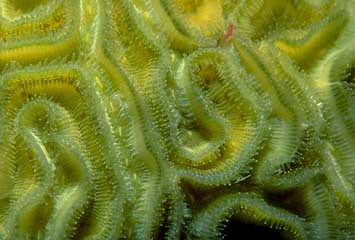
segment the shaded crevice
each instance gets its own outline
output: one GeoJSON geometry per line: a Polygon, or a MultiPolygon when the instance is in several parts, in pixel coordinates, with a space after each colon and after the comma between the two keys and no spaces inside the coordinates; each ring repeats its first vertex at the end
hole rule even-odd
{"type": "Polygon", "coordinates": [[[231,218],[226,224],[225,228],[220,231],[225,240],[239,239],[258,240],[285,240],[292,239],[287,233],[279,231],[275,229],[271,229],[266,226],[262,226],[251,223],[247,223],[235,218],[231,218]]]}

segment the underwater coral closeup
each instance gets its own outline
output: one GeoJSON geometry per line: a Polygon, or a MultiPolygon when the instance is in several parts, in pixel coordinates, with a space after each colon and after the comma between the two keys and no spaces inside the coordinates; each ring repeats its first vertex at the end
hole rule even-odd
{"type": "Polygon", "coordinates": [[[355,240],[355,0],[0,0],[0,240],[131,239],[244,239],[355,240]]]}

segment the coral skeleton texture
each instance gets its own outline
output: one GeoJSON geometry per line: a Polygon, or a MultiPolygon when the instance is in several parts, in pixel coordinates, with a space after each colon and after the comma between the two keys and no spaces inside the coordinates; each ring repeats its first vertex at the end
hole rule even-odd
{"type": "Polygon", "coordinates": [[[0,240],[51,239],[139,239],[288,239],[355,240],[355,0],[0,0],[0,240]]]}

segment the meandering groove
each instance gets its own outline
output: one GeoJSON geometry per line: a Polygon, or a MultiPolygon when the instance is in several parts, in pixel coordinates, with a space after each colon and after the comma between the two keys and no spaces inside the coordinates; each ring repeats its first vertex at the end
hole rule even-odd
{"type": "MultiPolygon", "coordinates": [[[[239,0],[33,0],[0,0],[0,239],[221,239],[225,224],[241,222],[277,232],[286,239],[355,239],[355,46],[355,0],[239,0]]],[[[241,226],[235,225],[236,235],[241,226]]]]}

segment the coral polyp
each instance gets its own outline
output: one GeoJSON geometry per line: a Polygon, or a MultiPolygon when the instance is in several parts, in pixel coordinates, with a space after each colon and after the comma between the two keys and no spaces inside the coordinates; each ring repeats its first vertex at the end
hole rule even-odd
{"type": "Polygon", "coordinates": [[[0,239],[223,239],[342,239],[355,239],[355,0],[62,0],[0,0],[0,239]]]}

